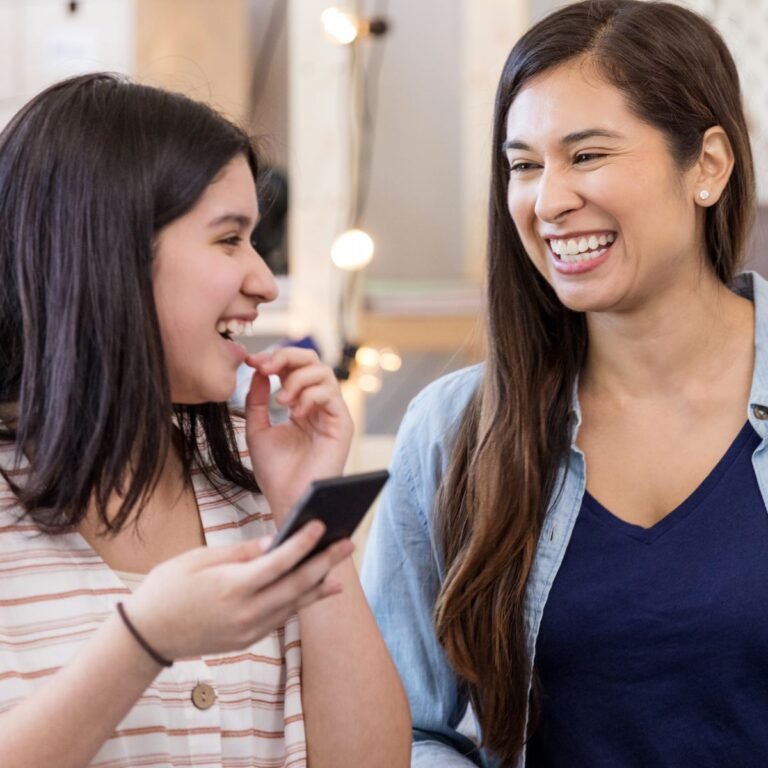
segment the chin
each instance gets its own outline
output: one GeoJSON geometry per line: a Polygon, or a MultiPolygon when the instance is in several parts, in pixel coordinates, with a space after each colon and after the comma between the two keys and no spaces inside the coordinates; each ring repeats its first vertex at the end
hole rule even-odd
{"type": "Polygon", "coordinates": [[[229,401],[235,393],[236,384],[233,380],[225,383],[221,382],[194,390],[189,390],[172,393],[172,400],[175,405],[200,405],[208,403],[225,403],[229,401]]]}
{"type": "Polygon", "coordinates": [[[581,313],[600,312],[605,312],[616,308],[617,301],[615,297],[608,296],[593,290],[556,290],[557,297],[563,305],[572,311],[581,313]]]}

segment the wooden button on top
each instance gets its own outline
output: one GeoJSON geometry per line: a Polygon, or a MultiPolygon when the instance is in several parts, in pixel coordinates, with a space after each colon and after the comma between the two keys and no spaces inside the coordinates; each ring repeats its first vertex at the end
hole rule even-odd
{"type": "Polygon", "coordinates": [[[759,405],[753,405],[752,407],[753,413],[757,419],[762,420],[768,420],[768,410],[765,406],[759,405]]]}
{"type": "Polygon", "coordinates": [[[198,683],[193,689],[191,695],[192,702],[197,709],[202,710],[207,710],[216,702],[216,693],[213,687],[204,683],[198,683]]]}

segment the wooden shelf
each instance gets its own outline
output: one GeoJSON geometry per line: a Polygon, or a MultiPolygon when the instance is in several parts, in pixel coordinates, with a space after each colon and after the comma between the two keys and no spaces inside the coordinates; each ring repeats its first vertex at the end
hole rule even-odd
{"type": "Polygon", "coordinates": [[[424,350],[445,351],[465,350],[472,361],[484,358],[484,340],[482,319],[475,315],[383,315],[367,312],[362,314],[360,321],[360,339],[366,344],[381,347],[393,347],[400,351],[424,350]]]}

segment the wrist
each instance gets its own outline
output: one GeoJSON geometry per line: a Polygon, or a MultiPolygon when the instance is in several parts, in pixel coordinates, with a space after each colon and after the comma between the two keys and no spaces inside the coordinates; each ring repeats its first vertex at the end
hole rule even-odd
{"type": "Polygon", "coordinates": [[[137,628],[129,616],[122,602],[116,603],[116,610],[125,628],[139,646],[153,662],[159,666],[164,667],[171,667],[173,664],[173,660],[168,658],[159,652],[144,636],[137,628]]]}

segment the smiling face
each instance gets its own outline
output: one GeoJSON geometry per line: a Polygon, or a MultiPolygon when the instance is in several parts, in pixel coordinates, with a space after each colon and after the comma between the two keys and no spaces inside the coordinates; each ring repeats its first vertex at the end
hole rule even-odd
{"type": "Polygon", "coordinates": [[[678,286],[701,268],[703,256],[702,213],[695,203],[695,169],[682,171],[673,160],[663,133],[631,113],[621,92],[602,78],[588,61],[577,59],[536,76],[519,92],[508,113],[504,149],[509,165],[508,208],[528,256],[565,305],[576,311],[630,311],[678,286]]]}
{"type": "Polygon", "coordinates": [[[258,206],[253,176],[245,157],[239,155],[229,163],[208,187],[192,209],[162,229],[158,235],[153,266],[153,287],[173,402],[187,404],[225,401],[234,393],[237,369],[245,356],[245,349],[228,337],[233,333],[251,333],[259,304],[273,300],[277,294],[276,283],[269,269],[251,245],[250,238],[258,218],[258,206]]]}

